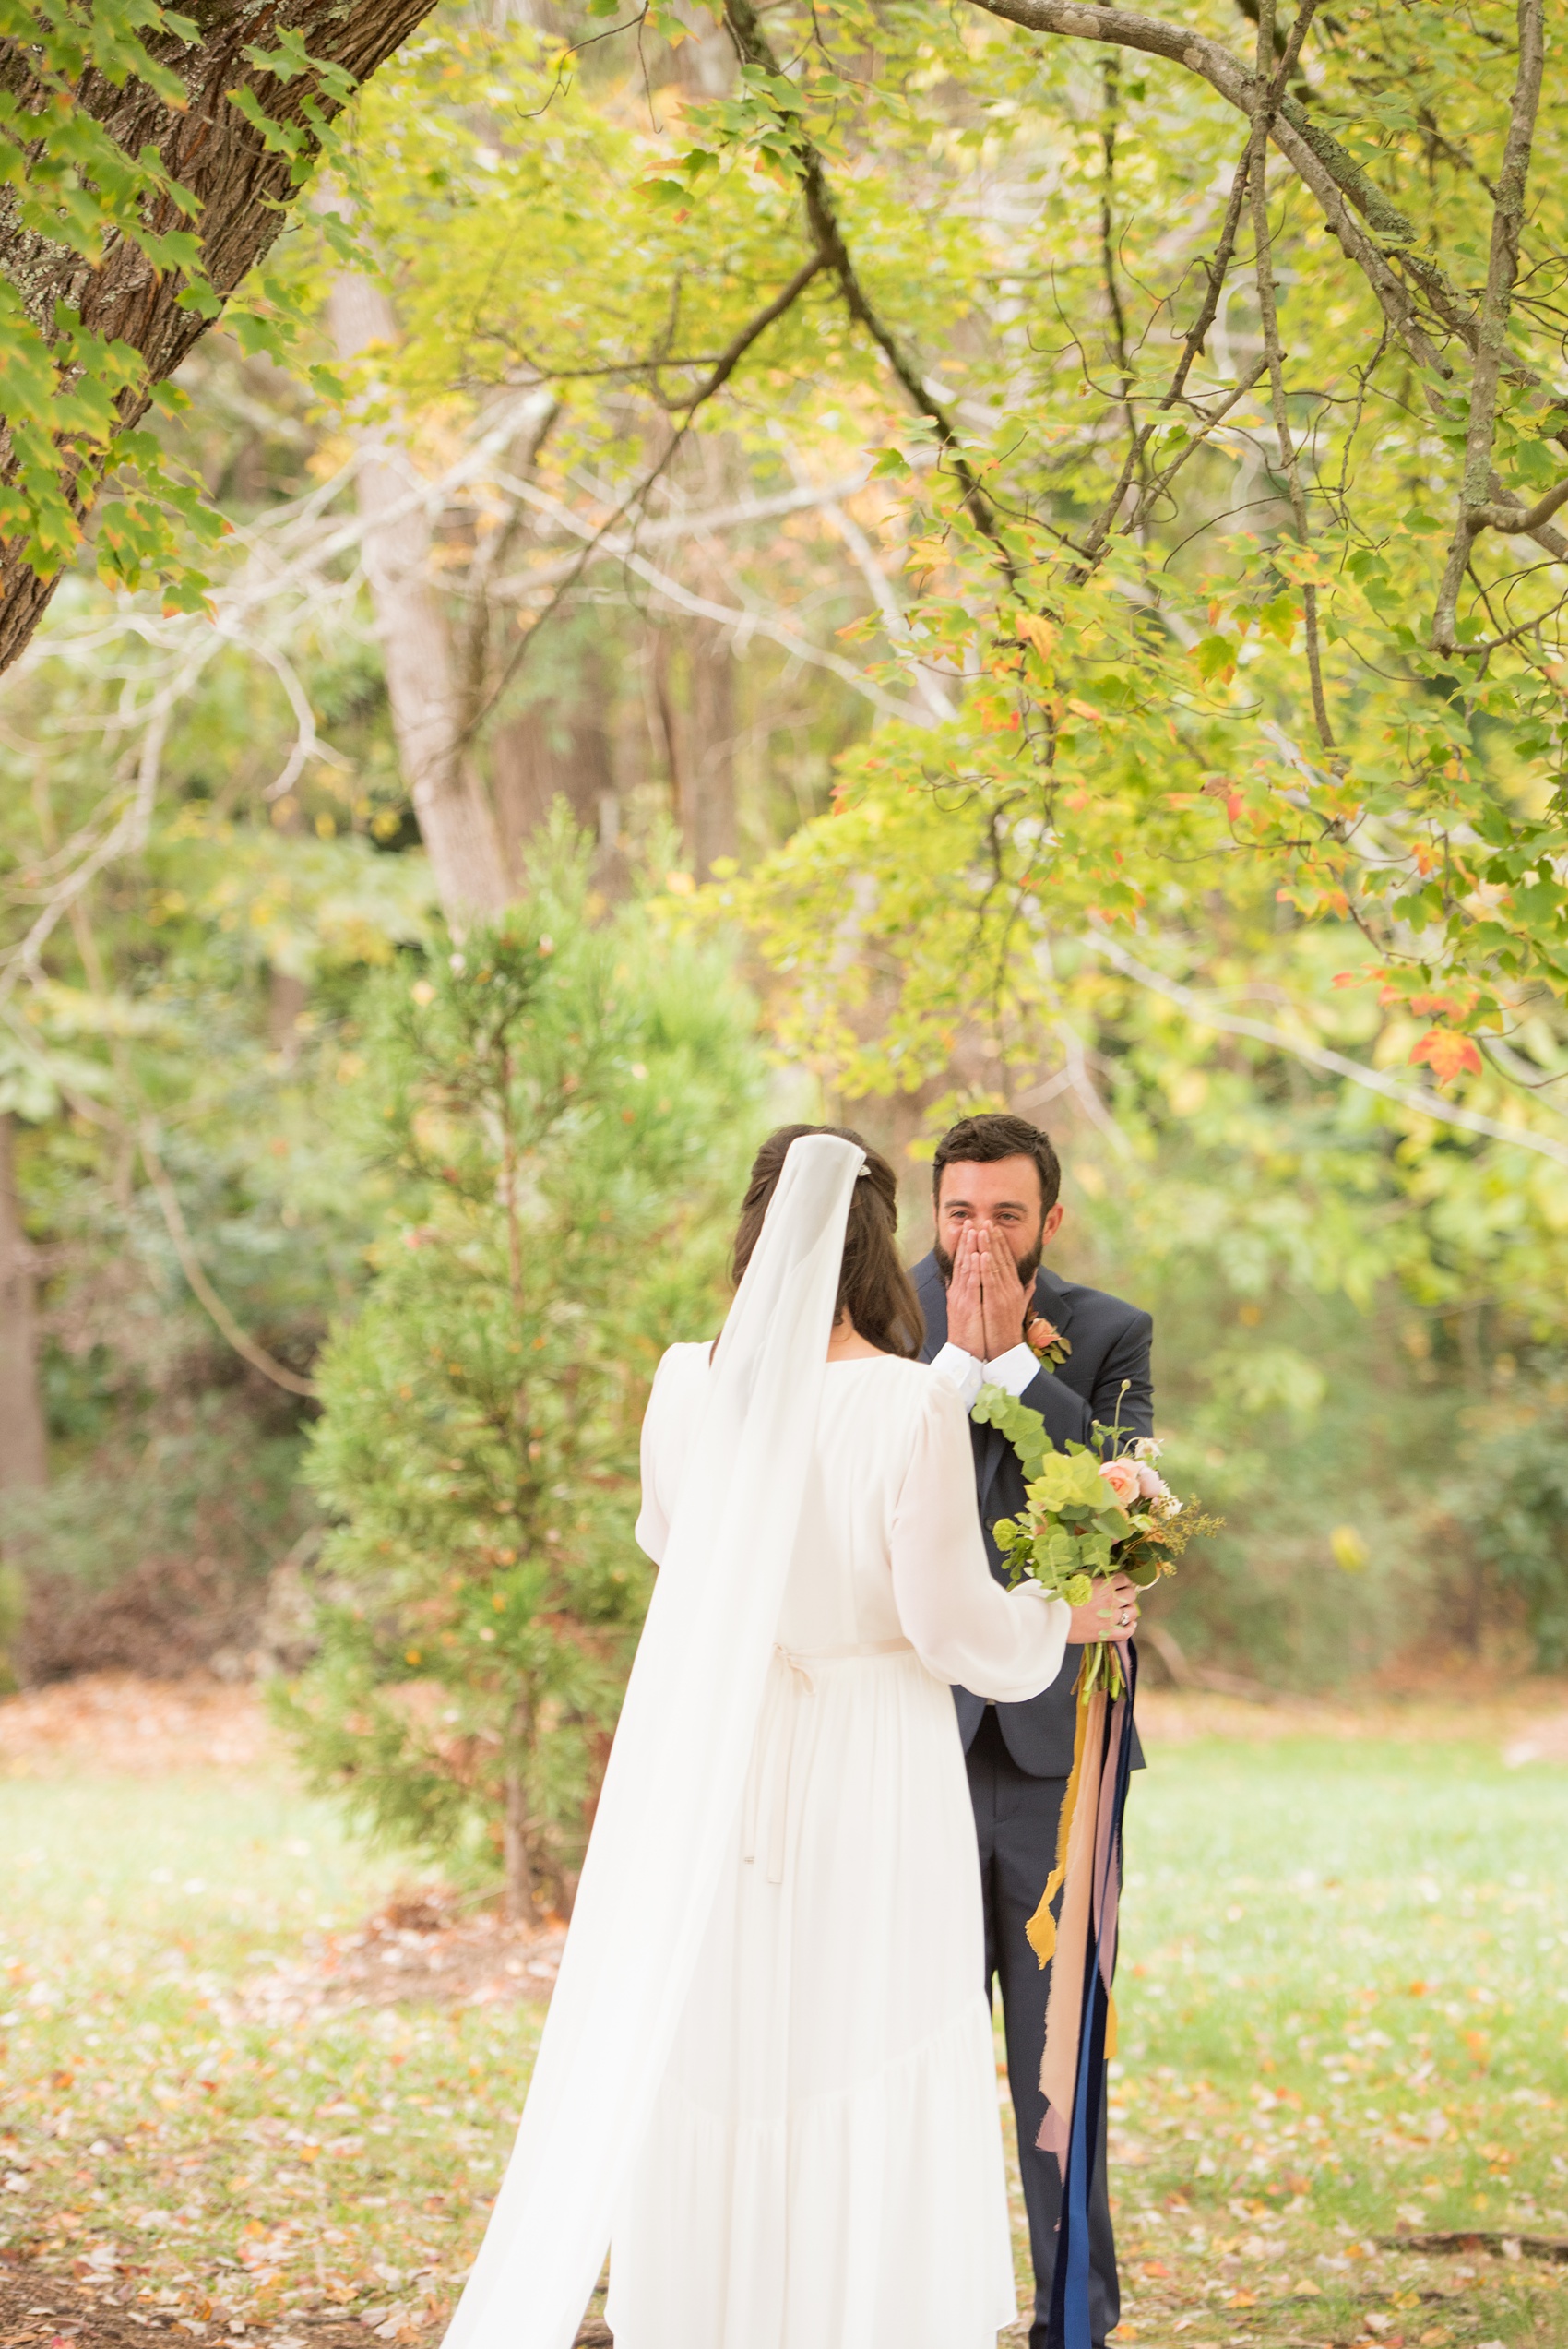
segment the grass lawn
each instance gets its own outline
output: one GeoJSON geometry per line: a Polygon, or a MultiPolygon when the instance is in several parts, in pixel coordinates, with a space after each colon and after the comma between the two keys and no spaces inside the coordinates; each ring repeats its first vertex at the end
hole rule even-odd
{"type": "Polygon", "coordinates": [[[1130,1811],[1112,2155],[1126,2295],[1123,2332],[1143,2342],[1380,2340],[1410,2344],[1568,2343],[1568,2267],[1505,2258],[1422,2258],[1377,2248],[1378,2236],[1469,2228],[1568,2236],[1568,1768],[1504,1768],[1497,1747],[1449,1736],[1414,1742],[1303,1738],[1261,1744],[1203,1741],[1155,1753],[1130,1811]]]}
{"type": "MultiPolygon", "coordinates": [[[[1130,1821],[1112,2151],[1126,2297],[1120,2343],[1383,2344],[1383,2349],[1568,2349],[1568,2267],[1477,2251],[1454,2257],[1379,2248],[1399,2227],[1568,2236],[1568,1773],[1550,1761],[1504,1769],[1495,1736],[1231,1738],[1190,1735],[1155,1737],[1130,1821]]],[[[523,1999],[433,1999],[339,2010],[266,1993],[284,1963],[326,1980],[335,1950],[386,1897],[397,1871],[355,1846],[329,1808],[300,1794],[279,1759],[125,1775],[78,1747],[40,1771],[0,1777],[0,2251],[13,2276],[71,2278],[144,2326],[317,2348],[333,2310],[391,2341],[435,2336],[481,2232],[526,2082],[541,2011],[523,1999]]],[[[0,2339],[57,2341],[44,2319],[0,2339]]]]}

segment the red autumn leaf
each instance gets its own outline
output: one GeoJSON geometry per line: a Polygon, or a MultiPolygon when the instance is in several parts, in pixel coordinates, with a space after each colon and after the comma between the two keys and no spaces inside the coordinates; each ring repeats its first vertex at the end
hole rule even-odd
{"type": "Polygon", "coordinates": [[[1482,1066],[1478,1047],[1472,1039],[1447,1029],[1433,1027],[1412,1048],[1409,1057],[1411,1065],[1428,1064],[1439,1086],[1451,1084],[1462,1071],[1480,1075],[1482,1066]]]}
{"type": "Polygon", "coordinates": [[[1462,1018],[1473,1008],[1476,999],[1476,990],[1470,990],[1462,997],[1447,994],[1426,992],[1417,993],[1408,998],[1408,1008],[1418,1016],[1442,1015],[1451,1019],[1462,1018]]]}

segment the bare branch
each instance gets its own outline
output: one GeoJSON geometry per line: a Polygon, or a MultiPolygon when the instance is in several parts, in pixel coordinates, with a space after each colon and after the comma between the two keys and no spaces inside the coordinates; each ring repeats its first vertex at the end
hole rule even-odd
{"type": "MultiPolygon", "coordinates": [[[[1300,473],[1299,459],[1289,423],[1272,260],[1272,236],[1267,209],[1266,151],[1275,90],[1264,87],[1264,70],[1273,53],[1274,0],[1261,0],[1258,21],[1258,108],[1254,119],[1252,167],[1249,177],[1255,248],[1254,274],[1281,467],[1286,476],[1296,535],[1304,549],[1310,543],[1310,522],[1300,473]]],[[[1322,747],[1330,751],[1336,747],[1324,689],[1315,582],[1302,581],[1304,638],[1314,720],[1322,747]]]]}
{"type": "MultiPolygon", "coordinates": [[[[592,555],[617,561],[682,611],[719,623],[741,635],[760,634],[781,646],[794,657],[832,672],[887,715],[922,724],[932,722],[929,712],[888,696],[851,662],[816,644],[771,615],[741,607],[725,605],[695,592],[639,553],[631,536],[612,537],[608,526],[593,527],[534,484],[510,481],[505,485],[563,526],[588,541],[584,560],[592,555]]],[[[514,582],[504,582],[492,590],[497,597],[514,582]]]]}
{"type": "Polygon", "coordinates": [[[1082,943],[1130,980],[1180,1007],[1195,1024],[1264,1043],[1326,1073],[1341,1076],[1415,1114],[1542,1155],[1568,1166],[1568,1144],[1524,1127],[1510,1125],[1446,1101],[1421,1085],[1406,1083],[1326,1047],[1312,1043],[1275,1025],[1226,1012],[1192,988],[1147,968],[1112,938],[1099,931],[1083,938],[1082,943]]]}
{"type": "Polygon", "coordinates": [[[1487,280],[1480,308],[1470,388],[1469,413],[1458,510],[1433,619],[1431,639],[1434,650],[1455,652],[1457,602],[1477,535],[1489,522],[1499,384],[1506,358],[1506,339],[1516,277],[1531,153],[1545,61],[1544,0],[1517,0],[1518,49],[1516,77],[1493,214],[1487,280]]]}
{"type": "Polygon", "coordinates": [[[175,1191],[162,1165],[149,1123],[144,1120],[137,1133],[141,1155],[185,1280],[227,1341],[238,1354],[274,1384],[297,1395],[313,1398],[316,1390],[313,1382],[299,1376],[247,1335],[209,1282],[197,1256],[175,1191]]]}
{"type": "Polygon", "coordinates": [[[686,411],[663,451],[617,508],[591,536],[544,611],[482,695],[473,702],[465,718],[460,737],[464,745],[469,744],[520,670],[538,628],[560,609],[600,540],[636,508],[642,507],[650,492],[668,471],[694,424],[697,410],[720,389],[742,357],[769,326],[783,316],[826,261],[820,253],[793,277],[778,295],[739,335],[706,381],[687,400],[671,404],[686,411]]]}
{"type": "MultiPolygon", "coordinates": [[[[860,526],[835,497],[824,495],[819,509],[839,535],[856,565],[879,612],[890,641],[901,650],[917,691],[933,718],[940,722],[950,720],[956,715],[954,703],[921,658],[911,638],[908,621],[889,581],[877,562],[874,550],[860,526]]],[[[798,483],[805,484],[806,478],[793,450],[786,448],[786,459],[798,483]]]]}

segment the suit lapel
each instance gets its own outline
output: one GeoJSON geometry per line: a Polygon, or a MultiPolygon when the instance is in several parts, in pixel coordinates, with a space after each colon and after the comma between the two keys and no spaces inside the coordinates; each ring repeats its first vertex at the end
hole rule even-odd
{"type": "Polygon", "coordinates": [[[1073,1292],[1071,1286],[1042,1265],[1037,1271],[1035,1288],[1035,1311],[1052,1323],[1062,1335],[1070,1338],[1073,1317],[1073,1292]]]}

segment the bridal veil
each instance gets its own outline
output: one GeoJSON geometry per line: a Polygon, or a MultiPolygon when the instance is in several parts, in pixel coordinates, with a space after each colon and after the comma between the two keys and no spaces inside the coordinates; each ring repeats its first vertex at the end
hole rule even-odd
{"type": "Polygon", "coordinates": [[[742,1796],[792,1552],[820,1402],[850,1197],[864,1154],[845,1139],[819,1134],[792,1142],[760,1237],[719,1341],[707,1409],[696,1438],[616,1733],[558,1979],[507,2173],[444,2349],[569,2349],[609,2246],[611,2218],[665,2070],[742,1796]]]}

